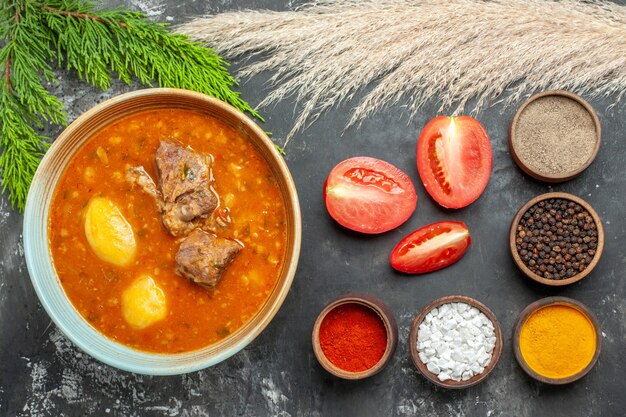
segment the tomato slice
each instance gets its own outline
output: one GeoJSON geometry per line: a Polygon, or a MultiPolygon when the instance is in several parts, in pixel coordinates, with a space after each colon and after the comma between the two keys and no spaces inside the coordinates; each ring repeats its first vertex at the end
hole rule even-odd
{"type": "Polygon", "coordinates": [[[345,160],[334,167],[329,174],[324,186],[324,200],[328,211],[332,218],[345,227],[360,232],[372,234],[385,232],[394,228],[405,222],[415,210],[417,201],[415,189],[409,177],[401,170],[393,165],[378,159],[367,157],[356,157],[345,160]]]}
{"type": "Polygon", "coordinates": [[[417,145],[417,166],[420,177],[428,193],[441,205],[448,208],[461,208],[467,206],[478,198],[486,187],[490,176],[492,165],[492,149],[490,141],[484,128],[477,120],[467,116],[452,117],[440,116],[429,121],[423,129],[419,137],[417,145]]]}
{"type": "Polygon", "coordinates": [[[465,253],[471,242],[469,231],[467,227],[463,222],[451,221],[442,221],[425,226],[415,231],[401,240],[393,250],[390,256],[390,261],[393,268],[399,271],[412,274],[427,273],[444,268],[458,261],[465,253]]]}

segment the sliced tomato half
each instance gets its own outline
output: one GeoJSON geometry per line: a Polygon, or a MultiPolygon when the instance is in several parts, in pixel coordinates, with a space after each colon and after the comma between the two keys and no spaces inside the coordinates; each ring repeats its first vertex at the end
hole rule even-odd
{"type": "Polygon", "coordinates": [[[417,145],[417,166],[420,177],[428,193],[441,205],[448,208],[461,208],[467,206],[478,198],[487,186],[492,167],[492,149],[490,141],[484,128],[477,120],[467,116],[452,117],[440,116],[429,121],[420,134],[417,145]]]}
{"type": "Polygon", "coordinates": [[[418,274],[427,273],[447,267],[462,258],[470,244],[471,240],[468,228],[463,222],[453,221],[442,221],[425,226],[415,231],[401,240],[393,250],[390,256],[390,261],[393,268],[399,271],[411,274],[418,274]]]}
{"type": "Polygon", "coordinates": [[[408,176],[401,170],[393,165],[381,160],[369,157],[355,157],[343,161],[333,168],[329,174],[324,186],[324,200],[328,211],[332,218],[345,227],[359,232],[373,234],[380,233],[393,229],[406,221],[415,210],[417,201],[417,196],[413,184],[408,176]]]}

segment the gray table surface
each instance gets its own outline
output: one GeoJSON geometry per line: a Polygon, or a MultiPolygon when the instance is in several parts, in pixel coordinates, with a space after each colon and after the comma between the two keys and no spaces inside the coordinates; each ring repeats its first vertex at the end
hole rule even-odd
{"type": "MultiPolygon", "coordinates": [[[[303,229],[302,254],[296,278],[284,305],[267,329],[245,350],[213,368],[181,376],[153,377],[131,374],[113,369],[83,354],[56,329],[40,305],[30,282],[23,256],[21,215],[12,210],[4,196],[0,197],[0,416],[270,416],[543,416],[626,416],[624,347],[626,340],[626,281],[623,276],[626,263],[624,205],[626,190],[626,106],[623,102],[607,112],[610,101],[593,101],[603,125],[603,145],[595,162],[580,178],[552,187],[528,178],[514,165],[507,148],[507,129],[515,109],[493,106],[476,116],[487,128],[495,153],[491,179],[484,195],[472,205],[459,211],[446,211],[429,199],[416,172],[414,150],[419,129],[436,114],[436,102],[430,103],[411,121],[397,107],[391,107],[341,136],[351,108],[351,103],[332,110],[292,141],[285,157],[298,187],[302,209],[303,229]],[[582,196],[594,206],[605,223],[606,245],[602,261],[586,280],[563,289],[551,289],[529,281],[516,269],[507,248],[507,234],[513,214],[529,198],[552,190],[569,192],[582,196]],[[435,298],[455,293],[474,297],[491,307],[501,323],[505,337],[502,359],[490,377],[481,384],[461,392],[436,388],[419,375],[408,357],[408,325],[419,310],[435,298]],[[520,311],[533,300],[552,295],[570,296],[587,304],[597,315],[602,326],[603,350],[597,365],[586,378],[568,386],[556,387],[541,385],[525,375],[512,355],[511,332],[520,311]],[[316,362],[310,344],[310,332],[316,315],[330,299],[349,291],[369,292],[385,301],[395,313],[399,326],[399,346],[393,359],[382,373],[366,381],[345,382],[328,375],[316,362]],[[383,236],[366,237],[341,229],[327,216],[322,197],[322,185],[329,170],[342,159],[363,154],[387,160],[407,172],[416,185],[419,198],[417,210],[407,223],[383,236]],[[450,268],[424,276],[409,277],[395,273],[388,264],[388,254],[399,239],[422,225],[445,219],[463,220],[469,227],[474,241],[464,259],[450,268]]],[[[294,6],[289,0],[212,1],[128,0],[121,2],[107,1],[107,5],[124,4],[147,12],[153,20],[181,23],[196,15],[246,7],[282,10],[294,6]]],[[[60,72],[61,84],[54,91],[62,97],[72,119],[106,98],[141,87],[116,84],[105,94],[85,86],[74,74],[60,72]]],[[[288,100],[264,111],[267,121],[264,127],[281,139],[294,122],[293,103],[288,100]]],[[[242,84],[242,95],[254,105],[270,91],[261,76],[242,84]]],[[[49,127],[48,132],[54,138],[61,130],[49,127]]]]}

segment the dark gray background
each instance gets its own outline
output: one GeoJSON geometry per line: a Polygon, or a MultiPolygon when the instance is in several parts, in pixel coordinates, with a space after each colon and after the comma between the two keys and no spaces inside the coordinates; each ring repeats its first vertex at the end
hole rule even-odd
{"type": "MultiPolygon", "coordinates": [[[[0,197],[0,416],[235,416],[431,416],[620,416],[626,414],[625,378],[626,289],[623,272],[626,261],[623,197],[626,192],[626,107],[623,102],[607,112],[611,99],[593,101],[603,124],[603,144],[595,163],[577,179],[552,187],[529,179],[514,164],[507,149],[507,129],[515,109],[495,106],[479,113],[477,117],[487,128],[495,152],[491,180],[481,199],[460,211],[446,211],[433,202],[423,189],[416,171],[414,151],[419,129],[437,113],[434,100],[409,122],[397,105],[341,135],[352,105],[336,108],[295,138],[288,147],[286,158],[298,187],[302,209],[303,231],[302,253],[296,278],[284,305],[267,329],[247,349],[215,367],[183,376],[148,377],[115,370],[81,353],[57,330],[39,304],[27,274],[21,240],[22,216],[11,210],[4,196],[0,197]],[[594,206],[604,221],[607,239],[603,258],[594,272],[582,282],[558,290],[529,282],[515,267],[507,248],[508,225],[517,209],[531,197],[552,190],[567,191],[583,197],[594,206]],[[408,358],[407,338],[410,321],[423,306],[439,296],[461,294],[477,298],[492,309],[502,324],[505,340],[501,361],[490,377],[479,386],[456,392],[437,388],[419,375],[408,358]],[[549,295],[565,295],[584,302],[598,315],[603,331],[603,351],[595,368],[582,381],[561,387],[544,386],[526,377],[512,355],[511,331],[519,313],[530,302],[549,295]],[[341,381],[324,372],[316,361],[310,345],[310,332],[316,315],[330,299],[349,291],[369,292],[385,301],[396,315],[399,326],[399,346],[393,360],[381,374],[360,382],[341,381]],[[329,170],[342,159],[359,155],[381,158],[402,168],[415,182],[419,198],[417,210],[406,224],[381,236],[366,237],[341,229],[327,215],[322,198],[322,185],[329,170]],[[406,276],[395,273],[388,264],[388,253],[403,236],[423,225],[443,219],[460,219],[468,224],[474,242],[465,257],[451,268],[423,276],[406,276]]],[[[129,0],[104,4],[125,4],[148,13],[154,20],[181,23],[196,15],[246,7],[284,9],[294,6],[290,0],[202,1],[129,0]]],[[[84,85],[74,74],[60,73],[61,83],[54,91],[61,95],[72,120],[99,101],[139,87],[116,84],[104,94],[84,85]]],[[[285,136],[294,121],[293,102],[286,101],[263,111],[268,120],[264,126],[277,140],[285,136]]],[[[270,91],[261,76],[241,85],[243,97],[255,105],[270,91]]],[[[54,138],[61,130],[51,127],[47,132],[54,138]]]]}

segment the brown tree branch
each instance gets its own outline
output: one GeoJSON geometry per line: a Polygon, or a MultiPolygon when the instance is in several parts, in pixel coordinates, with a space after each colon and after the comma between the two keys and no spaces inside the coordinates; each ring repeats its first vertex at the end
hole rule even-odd
{"type": "MultiPolygon", "coordinates": [[[[94,15],[83,13],[74,12],[58,9],[48,6],[40,5],[41,8],[46,10],[52,12],[81,19],[88,19],[97,21],[106,24],[110,24],[111,22],[94,15]]],[[[127,25],[123,23],[115,23],[122,27],[127,27],[127,25]]]]}

